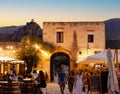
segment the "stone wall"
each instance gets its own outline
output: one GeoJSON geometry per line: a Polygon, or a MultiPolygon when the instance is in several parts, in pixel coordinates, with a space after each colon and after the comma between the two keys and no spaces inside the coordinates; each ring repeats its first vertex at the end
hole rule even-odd
{"type": "Polygon", "coordinates": [[[101,52],[105,50],[105,27],[104,22],[44,22],[43,25],[43,41],[46,41],[51,43],[55,45],[57,47],[55,48],[60,48],[61,50],[58,49],[55,50],[59,52],[62,51],[66,53],[67,52],[69,52],[70,60],[70,69],[74,69],[72,68],[77,67],[76,61],[77,61],[78,56],[82,56],[82,57],[94,54],[97,52],[101,52]],[[57,43],[57,39],[56,34],[59,30],[60,31],[64,33],[63,36],[63,43],[57,43]],[[88,42],[88,34],[93,34],[94,36],[94,42],[88,42]]]}
{"type": "Polygon", "coordinates": [[[89,48],[91,48],[91,50],[96,51],[103,51],[105,48],[105,26],[103,22],[44,22],[43,25],[43,40],[52,43],[57,47],[59,46],[70,51],[71,51],[73,45],[72,45],[74,40],[73,37],[74,32],[76,32],[76,34],[77,40],[76,38],[78,49],[82,51],[83,51],[87,49],[88,41],[87,42],[87,37],[89,33],[93,33],[94,35],[94,43],[89,43],[89,48]],[[56,32],[58,31],[63,31],[64,33],[64,42],[62,43],[57,43],[56,40],[56,32]]]}

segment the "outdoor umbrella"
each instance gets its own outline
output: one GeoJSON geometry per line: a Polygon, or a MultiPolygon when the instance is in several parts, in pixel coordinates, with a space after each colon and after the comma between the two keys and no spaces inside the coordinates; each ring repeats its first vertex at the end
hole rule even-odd
{"type": "Polygon", "coordinates": [[[114,93],[113,94],[115,94],[115,92],[116,92],[120,93],[119,92],[118,82],[116,74],[115,67],[113,60],[113,56],[111,50],[109,49],[107,49],[107,60],[109,73],[108,76],[108,89],[110,93],[110,94],[114,93]]]}

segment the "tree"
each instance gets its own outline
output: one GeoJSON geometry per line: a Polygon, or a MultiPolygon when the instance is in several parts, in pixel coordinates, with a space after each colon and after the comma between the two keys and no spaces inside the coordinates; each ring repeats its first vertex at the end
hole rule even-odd
{"type": "Polygon", "coordinates": [[[33,66],[35,66],[36,67],[39,60],[40,60],[39,51],[37,50],[36,49],[34,45],[36,44],[34,43],[39,44],[42,42],[39,38],[32,35],[29,35],[23,38],[22,39],[19,45],[20,48],[17,53],[17,57],[20,59],[24,60],[27,66],[27,70],[30,72],[31,71],[33,66]]]}
{"type": "Polygon", "coordinates": [[[54,52],[55,48],[56,47],[52,44],[47,42],[43,42],[42,45],[42,49],[50,53],[54,52]]]}
{"type": "Polygon", "coordinates": [[[28,35],[23,38],[22,39],[19,45],[20,48],[17,53],[17,58],[24,60],[27,66],[27,69],[30,73],[32,70],[33,65],[35,67],[37,67],[37,63],[38,64],[41,59],[42,61],[43,56],[42,58],[43,52],[42,54],[43,50],[45,53],[45,51],[50,53],[54,51],[55,49],[55,48],[52,44],[45,42],[44,42],[37,37],[33,35],[28,35]]]}

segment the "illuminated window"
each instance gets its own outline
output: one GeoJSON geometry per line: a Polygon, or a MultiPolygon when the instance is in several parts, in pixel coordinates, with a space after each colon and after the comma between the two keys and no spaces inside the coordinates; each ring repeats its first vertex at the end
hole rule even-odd
{"type": "Polygon", "coordinates": [[[56,35],[57,39],[57,43],[63,43],[63,32],[57,32],[57,37],[56,35]]]}

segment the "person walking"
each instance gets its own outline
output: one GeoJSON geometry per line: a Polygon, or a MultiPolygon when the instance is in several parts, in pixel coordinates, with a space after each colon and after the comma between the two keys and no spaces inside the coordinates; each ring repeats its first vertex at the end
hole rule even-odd
{"type": "Polygon", "coordinates": [[[83,88],[83,80],[82,73],[79,69],[78,72],[76,76],[76,94],[82,94],[83,88]]]}
{"type": "Polygon", "coordinates": [[[64,92],[66,81],[66,75],[63,68],[61,68],[61,70],[58,74],[58,83],[60,88],[61,94],[64,94],[64,92]]]}
{"type": "Polygon", "coordinates": [[[70,94],[72,94],[73,90],[74,80],[74,71],[73,70],[71,71],[70,72],[67,77],[68,87],[70,94]]]}

